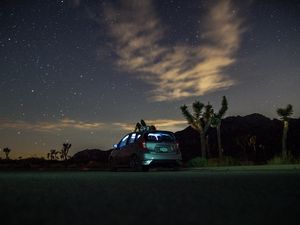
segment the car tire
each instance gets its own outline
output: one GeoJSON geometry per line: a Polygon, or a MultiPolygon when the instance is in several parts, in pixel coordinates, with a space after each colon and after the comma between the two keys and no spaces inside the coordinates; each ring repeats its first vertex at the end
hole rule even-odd
{"type": "Polygon", "coordinates": [[[148,172],[149,170],[149,166],[144,166],[146,165],[142,166],[142,171],[144,172],[148,172]]]}
{"type": "Polygon", "coordinates": [[[129,168],[130,166],[131,170],[136,171],[141,171],[142,169],[141,163],[137,155],[132,155],[129,162],[129,168]]]}
{"type": "Polygon", "coordinates": [[[171,168],[173,169],[171,170],[176,171],[180,171],[181,169],[181,167],[177,165],[171,168]]]}
{"type": "Polygon", "coordinates": [[[109,158],[109,166],[110,170],[116,172],[117,170],[116,164],[113,158],[111,158],[113,157],[109,158]]]}

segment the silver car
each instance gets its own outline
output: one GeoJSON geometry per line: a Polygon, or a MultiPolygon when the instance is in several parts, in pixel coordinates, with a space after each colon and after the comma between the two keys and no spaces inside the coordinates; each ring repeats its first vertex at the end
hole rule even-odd
{"type": "Polygon", "coordinates": [[[181,164],[182,158],[178,143],[177,143],[175,138],[174,133],[167,131],[158,131],[157,130],[153,131],[134,132],[127,134],[121,139],[119,143],[115,145],[109,157],[109,161],[112,169],[114,170],[120,167],[129,167],[136,171],[142,170],[144,171],[148,171],[149,167],[164,166],[171,166],[177,169],[181,164]]]}

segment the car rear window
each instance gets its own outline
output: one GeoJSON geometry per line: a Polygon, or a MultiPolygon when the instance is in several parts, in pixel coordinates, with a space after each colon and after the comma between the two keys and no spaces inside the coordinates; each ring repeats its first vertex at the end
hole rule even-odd
{"type": "Polygon", "coordinates": [[[145,140],[151,142],[173,142],[175,141],[175,137],[174,137],[173,133],[167,132],[150,132],[145,135],[145,140]]]}

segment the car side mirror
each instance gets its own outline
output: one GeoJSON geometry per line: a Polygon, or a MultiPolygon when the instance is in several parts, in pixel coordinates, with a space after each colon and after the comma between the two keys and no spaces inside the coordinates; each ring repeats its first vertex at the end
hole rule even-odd
{"type": "Polygon", "coordinates": [[[117,149],[118,147],[117,143],[116,145],[115,143],[113,146],[114,149],[117,149]]]}

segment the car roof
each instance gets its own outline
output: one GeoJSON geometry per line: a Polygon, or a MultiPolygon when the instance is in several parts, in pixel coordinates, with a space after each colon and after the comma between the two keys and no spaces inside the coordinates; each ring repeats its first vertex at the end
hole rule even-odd
{"type": "Polygon", "coordinates": [[[174,134],[174,132],[165,130],[148,130],[144,131],[140,131],[128,133],[129,134],[137,133],[138,134],[153,133],[157,133],[161,132],[174,134]]]}

